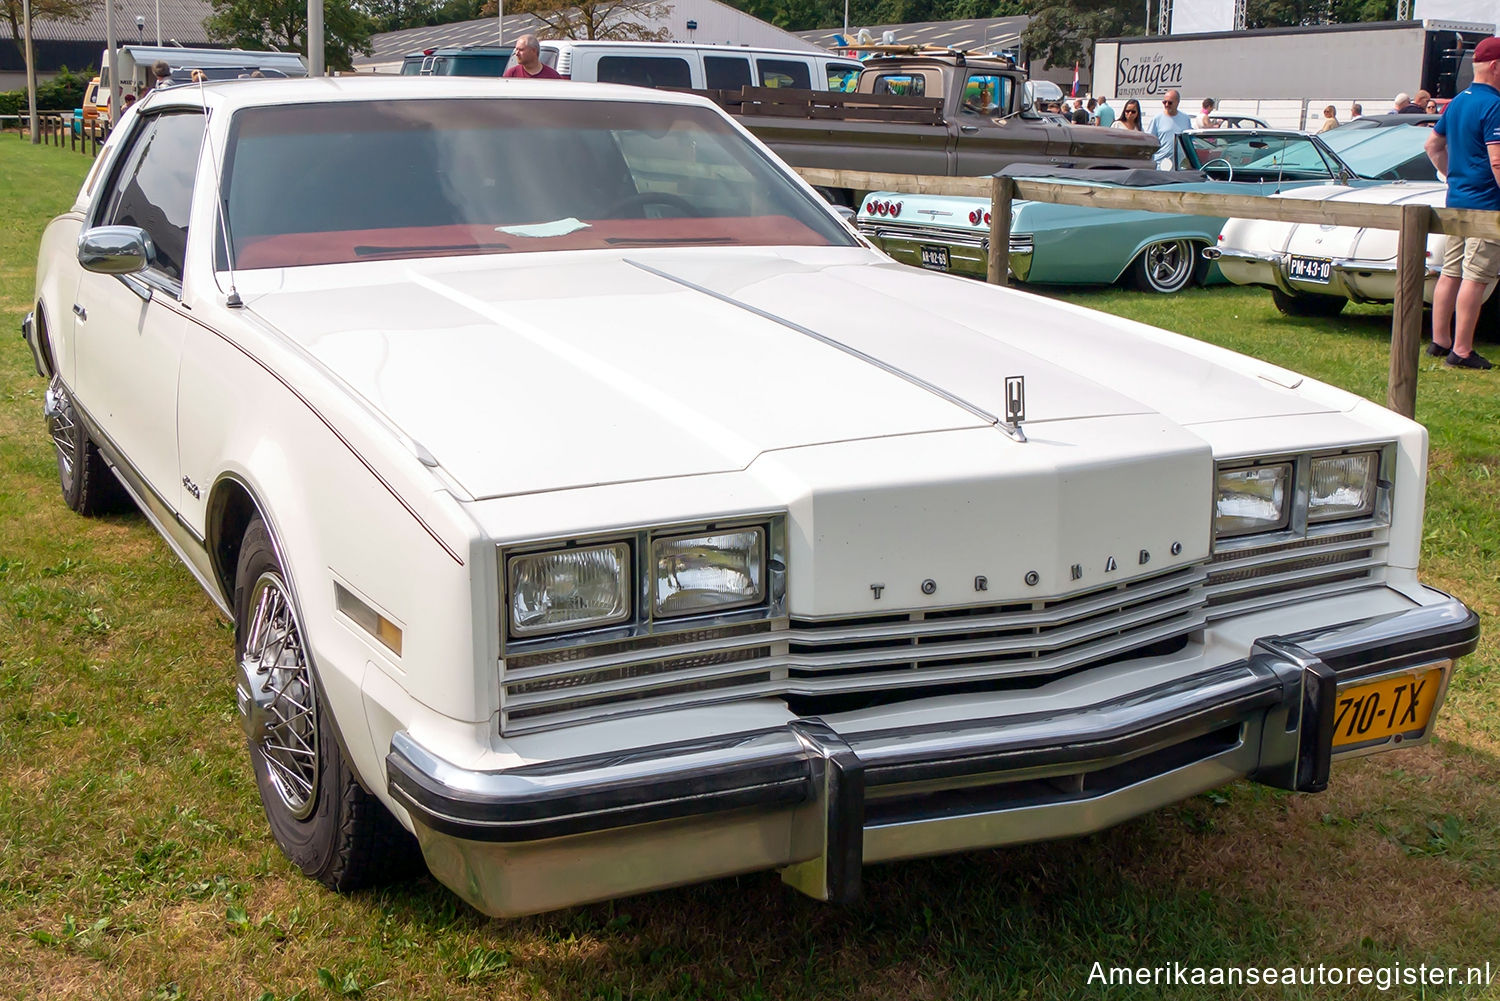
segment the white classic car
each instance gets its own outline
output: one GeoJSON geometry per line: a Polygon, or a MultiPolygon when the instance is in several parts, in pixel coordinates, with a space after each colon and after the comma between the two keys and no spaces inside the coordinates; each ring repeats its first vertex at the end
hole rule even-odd
{"type": "Polygon", "coordinates": [[[1415,743],[1429,736],[1455,659],[1475,649],[1478,620],[1461,602],[1418,583],[1426,432],[1377,405],[1262,362],[1117,318],[895,264],[870,246],[750,135],[700,98],[627,88],[459,79],[243,81],[153,92],[112,137],[72,207],[45,231],[27,336],[41,376],[65,501],[83,515],[103,509],[122,485],[235,624],[239,703],[270,831],[298,867],[336,889],[399,873],[414,839],[436,877],[485,913],[515,915],[766,868],[818,899],[853,898],[865,864],[1089,832],[1244,776],[1285,789],[1321,790],[1336,759],[1415,743]]]}
{"type": "MultiPolygon", "coordinates": [[[[1227,221],[1215,246],[1204,249],[1204,257],[1217,263],[1224,277],[1233,283],[1267,287],[1279,311],[1291,316],[1323,316],[1339,314],[1347,303],[1383,303],[1395,301],[1398,235],[1395,230],[1235,218],[1227,221]]],[[[1418,181],[1359,188],[1331,185],[1302,188],[1275,197],[1396,205],[1419,204],[1440,208],[1446,202],[1446,183],[1418,181]]],[[[1432,233],[1427,239],[1424,300],[1430,303],[1445,251],[1447,236],[1432,233]]],[[[1492,333],[1500,316],[1500,297],[1488,294],[1478,330],[1492,333]]]]}

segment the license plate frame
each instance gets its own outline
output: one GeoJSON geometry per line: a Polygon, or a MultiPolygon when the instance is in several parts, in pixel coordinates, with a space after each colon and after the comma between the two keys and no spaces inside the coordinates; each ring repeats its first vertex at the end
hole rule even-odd
{"type": "Polygon", "coordinates": [[[1453,662],[1445,660],[1342,683],[1338,686],[1335,700],[1332,751],[1335,758],[1348,757],[1407,746],[1426,741],[1444,700],[1453,662]]]}
{"type": "Polygon", "coordinates": [[[951,270],[951,258],[948,247],[939,245],[919,245],[919,259],[921,266],[928,269],[947,272],[951,270]]]}
{"type": "Polygon", "coordinates": [[[1288,262],[1288,276],[1290,280],[1324,285],[1331,284],[1332,259],[1295,255],[1290,255],[1288,262]]]}

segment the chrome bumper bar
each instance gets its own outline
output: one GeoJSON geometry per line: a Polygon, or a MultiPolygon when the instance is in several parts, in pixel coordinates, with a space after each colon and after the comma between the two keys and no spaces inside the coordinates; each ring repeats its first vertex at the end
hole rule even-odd
{"type": "Polygon", "coordinates": [[[395,736],[387,760],[389,794],[408,811],[435,874],[481,909],[493,914],[520,914],[757,869],[781,868],[786,881],[820,900],[848,901],[858,897],[862,867],[870,862],[1087,833],[1243,776],[1284,789],[1320,792],[1329,782],[1337,687],[1353,680],[1455,659],[1476,649],[1479,619],[1457,599],[1298,635],[1260,638],[1249,657],[1117,699],[1061,712],[1010,715],[917,728],[841,733],[820,718],[798,719],[776,729],[492,771],[470,771],[439,760],[403,731],[395,736]]]}
{"type": "MultiPolygon", "coordinates": [[[[1288,294],[1320,294],[1352,299],[1357,302],[1388,302],[1394,300],[1397,269],[1394,263],[1372,262],[1353,259],[1331,259],[1331,281],[1325,284],[1294,280],[1289,275],[1289,254],[1266,253],[1233,248],[1207,247],[1202,252],[1203,258],[1218,264],[1222,273],[1235,284],[1274,287],[1288,294]]],[[[1433,283],[1441,270],[1428,264],[1424,270],[1425,297],[1430,302],[1433,283]]]]}

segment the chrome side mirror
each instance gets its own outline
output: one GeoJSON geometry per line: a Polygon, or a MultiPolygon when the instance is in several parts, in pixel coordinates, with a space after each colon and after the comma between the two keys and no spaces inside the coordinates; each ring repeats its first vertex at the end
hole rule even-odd
{"type": "Polygon", "coordinates": [[[78,247],[78,260],[85,270],[96,273],[118,275],[136,274],[146,269],[154,257],[154,248],[148,234],[140,228],[131,226],[102,226],[89,229],[80,235],[78,247]]]}

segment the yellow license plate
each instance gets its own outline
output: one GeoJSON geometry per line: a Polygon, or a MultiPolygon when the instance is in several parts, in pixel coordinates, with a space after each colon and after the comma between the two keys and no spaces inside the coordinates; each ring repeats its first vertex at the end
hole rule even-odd
{"type": "Polygon", "coordinates": [[[1426,731],[1441,693],[1446,664],[1411,673],[1396,675],[1368,683],[1351,685],[1338,690],[1332,746],[1336,750],[1342,747],[1388,741],[1394,743],[1422,736],[1426,731]]]}

